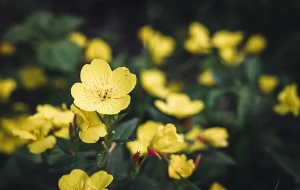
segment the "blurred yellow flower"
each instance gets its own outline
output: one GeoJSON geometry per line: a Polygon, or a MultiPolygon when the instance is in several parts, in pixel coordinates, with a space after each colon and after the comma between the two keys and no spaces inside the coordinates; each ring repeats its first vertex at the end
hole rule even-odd
{"type": "Polygon", "coordinates": [[[150,52],[152,56],[153,62],[157,65],[161,65],[166,57],[169,57],[173,52],[175,48],[175,42],[173,38],[169,36],[165,36],[163,35],[159,32],[155,32],[151,38],[149,40],[149,45],[148,47],[150,52]]]}
{"type": "Polygon", "coordinates": [[[242,52],[238,52],[237,48],[233,47],[234,48],[227,48],[219,49],[219,52],[218,50],[220,57],[224,60],[223,64],[229,66],[236,66],[240,65],[243,60],[244,60],[244,56],[242,52]]]}
{"type": "Polygon", "coordinates": [[[164,126],[159,126],[157,133],[154,136],[150,143],[149,148],[159,153],[166,154],[171,153],[175,153],[183,149],[186,145],[184,141],[184,137],[176,133],[176,127],[172,124],[169,123],[164,126]]]}
{"type": "Polygon", "coordinates": [[[20,147],[23,143],[19,138],[15,137],[10,134],[7,133],[2,130],[0,130],[0,145],[1,143],[0,149],[0,153],[8,154],[12,154],[18,147],[20,147]]]}
{"type": "Polygon", "coordinates": [[[191,152],[204,149],[206,146],[205,142],[207,142],[212,146],[217,148],[220,147],[227,147],[228,145],[228,140],[227,142],[228,136],[228,132],[226,128],[218,127],[214,127],[206,129],[203,129],[199,126],[194,126],[189,132],[185,134],[185,139],[192,142],[193,143],[186,143],[188,147],[186,147],[189,152],[191,152]]]}
{"type": "Polygon", "coordinates": [[[180,92],[182,88],[182,83],[177,81],[172,81],[166,86],[167,90],[169,90],[171,92],[180,92]]]}
{"type": "Polygon", "coordinates": [[[52,128],[51,122],[44,118],[42,114],[36,114],[32,116],[31,116],[27,119],[26,119],[21,128],[22,129],[13,129],[12,131],[13,135],[18,136],[20,139],[29,141],[27,146],[28,146],[30,152],[34,154],[39,154],[49,149],[53,148],[53,147],[56,143],[56,139],[53,135],[49,135],[49,133],[52,128]]]}
{"type": "Polygon", "coordinates": [[[14,102],[13,105],[13,109],[16,111],[20,111],[24,112],[29,110],[29,106],[25,103],[21,102],[14,102]]]}
{"type": "Polygon", "coordinates": [[[113,176],[102,170],[93,174],[90,178],[87,173],[82,170],[78,169],[73,169],[70,174],[66,175],[64,175],[59,179],[58,184],[60,190],[88,190],[86,189],[93,190],[107,190],[107,186],[112,182],[113,178],[113,176]]]}
{"type": "Polygon", "coordinates": [[[280,92],[278,96],[279,104],[275,105],[273,108],[274,111],[280,115],[285,115],[289,113],[290,112],[292,112],[294,116],[299,116],[300,101],[299,98],[297,91],[297,86],[296,84],[292,84],[285,87],[283,91],[280,92]]]}
{"type": "Polygon", "coordinates": [[[243,38],[244,37],[243,32],[239,31],[233,32],[226,30],[222,30],[215,33],[212,38],[212,44],[217,48],[221,49],[228,48],[232,48],[236,47],[242,42],[243,38]]]}
{"type": "Polygon", "coordinates": [[[160,126],[163,127],[163,124],[153,121],[150,120],[141,125],[137,128],[137,137],[136,141],[126,143],[127,148],[129,149],[132,154],[134,154],[138,151],[142,152],[141,153],[140,156],[147,154],[147,149],[150,144],[150,143],[157,132],[160,126]]]}
{"type": "Polygon", "coordinates": [[[197,54],[205,54],[210,53],[211,49],[211,45],[210,40],[209,31],[205,26],[200,23],[196,22],[194,22],[190,24],[189,29],[189,38],[186,40],[185,45],[184,44],[186,50],[192,53],[197,54]]]}
{"type": "Polygon", "coordinates": [[[142,42],[144,47],[147,47],[149,44],[149,42],[154,33],[155,32],[151,26],[143,26],[143,28],[142,26],[138,32],[138,37],[141,41],[142,42]]]}
{"type": "Polygon", "coordinates": [[[22,68],[20,72],[20,79],[23,86],[28,90],[34,90],[40,87],[45,85],[47,81],[47,78],[42,68],[38,67],[29,66],[29,67],[22,68]]]}
{"type": "Polygon", "coordinates": [[[52,78],[51,81],[51,83],[55,89],[63,89],[67,86],[68,82],[65,78],[61,77],[55,77],[57,78],[52,78]]]}
{"type": "Polygon", "coordinates": [[[95,59],[103,59],[108,62],[110,62],[112,58],[112,50],[108,43],[107,43],[101,39],[97,38],[95,38],[91,40],[87,43],[86,51],[85,52],[85,56],[87,60],[89,62],[95,59]]]}
{"type": "Polygon", "coordinates": [[[216,182],[214,182],[210,188],[209,190],[227,190],[227,189],[223,187],[220,183],[216,182]]]}
{"type": "Polygon", "coordinates": [[[16,50],[16,49],[15,45],[10,42],[1,42],[0,45],[0,54],[3,55],[10,56],[15,54],[16,50]]]}
{"type": "Polygon", "coordinates": [[[279,81],[278,77],[270,75],[261,75],[259,78],[259,87],[261,91],[265,94],[269,93],[270,92],[277,86],[279,81]]]}
{"type": "Polygon", "coordinates": [[[15,80],[8,78],[10,79],[3,79],[1,80],[0,78],[0,102],[6,102],[9,98],[11,94],[16,88],[17,86],[17,82],[16,84],[15,80]]]}
{"type": "Polygon", "coordinates": [[[78,46],[83,48],[84,47],[85,47],[87,39],[87,38],[83,33],[79,32],[72,32],[71,34],[70,32],[69,39],[72,41],[78,45],[78,46]]]}
{"type": "Polygon", "coordinates": [[[166,85],[166,78],[165,74],[161,71],[156,69],[153,69],[149,70],[142,70],[140,74],[140,78],[142,87],[150,94],[157,97],[164,98],[166,97],[169,92],[170,94],[170,92],[165,85],[166,85]]]}
{"type": "Polygon", "coordinates": [[[203,85],[210,86],[212,86],[216,84],[216,82],[215,82],[212,69],[208,69],[206,70],[202,73],[200,74],[198,78],[198,82],[203,85]]]}
{"type": "Polygon", "coordinates": [[[136,75],[131,73],[126,67],[120,67],[112,71],[108,63],[104,60],[99,59],[95,59],[89,64],[84,65],[82,69],[80,74],[82,83],[76,83],[72,86],[71,91],[72,96],[74,99],[74,104],[79,108],[86,111],[96,111],[101,114],[107,114],[109,115],[116,114],[128,107],[131,98],[128,94],[132,91],[136,84],[136,75]]]}
{"type": "Polygon", "coordinates": [[[63,105],[63,111],[61,108],[52,106],[53,105],[45,104],[43,105],[38,105],[37,108],[37,113],[40,114],[50,122],[51,122],[52,126],[52,127],[54,130],[54,135],[58,137],[63,138],[69,139],[69,124],[72,123],[74,116],[73,112],[72,111],[67,109],[65,105],[63,105]]]}
{"type": "Polygon", "coordinates": [[[4,117],[0,119],[0,123],[2,127],[2,129],[6,131],[7,133],[12,134],[12,130],[15,129],[20,129],[20,128],[25,120],[28,118],[28,115],[18,115],[20,116],[10,117],[4,117]]]}
{"type": "Polygon", "coordinates": [[[190,159],[188,161],[186,155],[182,154],[183,155],[178,155],[172,154],[170,157],[170,163],[168,167],[168,173],[170,178],[179,179],[180,179],[180,176],[179,177],[178,172],[181,176],[181,177],[186,178],[190,176],[193,172],[195,168],[194,160],[190,159]]]}
{"type": "Polygon", "coordinates": [[[167,95],[166,100],[165,102],[161,100],[156,100],[154,103],[157,108],[164,113],[170,115],[174,116],[178,118],[182,118],[197,114],[198,113],[204,109],[204,103],[200,100],[196,100],[192,101],[189,97],[189,96],[183,93],[171,93],[167,95]]]}
{"type": "Polygon", "coordinates": [[[90,112],[79,109],[75,106],[71,104],[71,109],[73,113],[77,115],[77,125],[80,129],[79,134],[80,139],[84,142],[87,143],[95,143],[100,139],[98,138],[103,137],[107,134],[106,127],[100,120],[96,113],[97,112],[90,112]]]}
{"type": "Polygon", "coordinates": [[[250,36],[250,37],[246,43],[245,47],[245,51],[248,53],[258,53],[262,51],[266,48],[266,39],[261,35],[255,34],[257,35],[254,35],[250,36]]]}

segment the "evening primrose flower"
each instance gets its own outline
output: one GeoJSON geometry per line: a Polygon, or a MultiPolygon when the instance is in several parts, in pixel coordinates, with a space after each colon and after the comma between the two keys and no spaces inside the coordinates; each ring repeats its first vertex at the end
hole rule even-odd
{"type": "Polygon", "coordinates": [[[150,120],[145,123],[141,125],[137,128],[137,137],[136,141],[126,143],[127,148],[129,149],[132,154],[134,154],[138,151],[140,151],[140,156],[142,156],[146,154],[147,153],[147,149],[150,144],[150,143],[157,132],[159,128],[159,127],[163,127],[163,124],[153,121],[150,120]]]}
{"type": "Polygon", "coordinates": [[[192,129],[185,134],[185,139],[189,142],[186,142],[186,150],[189,152],[193,152],[199,150],[205,149],[206,147],[206,143],[205,145],[204,141],[201,136],[202,128],[201,128],[198,126],[194,126],[192,129]]]}
{"type": "Polygon", "coordinates": [[[158,153],[167,154],[171,153],[175,153],[181,150],[186,146],[184,142],[184,137],[180,135],[176,132],[176,127],[172,124],[169,123],[164,126],[159,126],[158,130],[151,141],[149,147],[152,150],[157,152],[158,153]]]}
{"type": "Polygon", "coordinates": [[[220,56],[224,61],[223,64],[227,66],[236,66],[240,65],[243,60],[244,60],[244,56],[243,53],[238,51],[237,48],[233,47],[234,48],[229,47],[231,48],[223,48],[218,50],[218,52],[220,56]]]}
{"type": "Polygon", "coordinates": [[[140,75],[141,83],[142,87],[150,94],[157,97],[164,98],[170,93],[170,91],[166,86],[166,78],[165,74],[161,71],[156,69],[152,69],[150,70],[142,70],[140,75]]]}
{"type": "Polygon", "coordinates": [[[243,32],[239,31],[233,32],[226,30],[222,30],[215,33],[212,38],[212,43],[216,48],[220,49],[237,47],[242,41],[244,37],[243,32]]]}
{"type": "Polygon", "coordinates": [[[262,51],[266,48],[266,39],[261,35],[255,34],[257,35],[254,35],[250,36],[250,37],[246,43],[245,47],[245,51],[248,53],[258,53],[262,51]]]}
{"type": "Polygon", "coordinates": [[[15,45],[10,42],[8,42],[4,41],[6,42],[1,42],[0,45],[0,54],[3,55],[10,56],[15,54],[16,50],[16,49],[15,45]]]}
{"type": "Polygon", "coordinates": [[[87,39],[87,38],[83,33],[79,32],[72,32],[71,34],[70,32],[69,39],[75,43],[80,47],[82,48],[85,47],[87,39]]]}
{"type": "Polygon", "coordinates": [[[278,98],[278,99],[280,103],[274,106],[273,109],[274,111],[280,115],[285,115],[289,113],[290,112],[292,112],[294,116],[299,116],[300,101],[299,98],[297,91],[297,86],[296,84],[292,84],[285,87],[284,90],[279,93],[278,98]]]}
{"type": "Polygon", "coordinates": [[[2,130],[0,130],[0,145],[1,143],[0,149],[0,153],[9,154],[13,154],[11,153],[16,152],[14,151],[24,143],[18,138],[13,136],[2,130]]]}
{"type": "Polygon", "coordinates": [[[216,83],[214,78],[212,69],[208,69],[206,70],[202,73],[199,75],[198,79],[198,83],[203,84],[201,85],[212,86],[216,84],[214,83],[216,83]]]}
{"type": "Polygon", "coordinates": [[[204,109],[204,103],[200,100],[196,100],[192,101],[189,96],[183,93],[170,93],[166,98],[165,102],[161,100],[156,100],[154,103],[157,108],[164,113],[170,115],[174,116],[178,118],[182,118],[197,114],[198,113],[204,109]]]}
{"type": "Polygon", "coordinates": [[[13,129],[12,131],[13,135],[18,136],[20,139],[28,141],[28,145],[27,145],[30,152],[34,154],[39,154],[49,149],[53,148],[53,147],[56,143],[56,139],[53,135],[49,135],[49,133],[52,128],[51,122],[44,118],[45,117],[41,114],[36,114],[34,115],[29,117],[23,124],[21,128],[22,129],[13,129]]]}
{"type": "Polygon", "coordinates": [[[190,159],[188,161],[186,155],[182,154],[183,155],[178,155],[172,154],[170,157],[170,163],[168,167],[168,173],[170,178],[179,179],[180,179],[180,176],[179,177],[178,172],[181,176],[181,177],[186,178],[190,176],[193,172],[195,168],[194,160],[190,159]]]}
{"type": "Polygon", "coordinates": [[[79,137],[83,142],[88,143],[95,143],[100,139],[98,138],[103,137],[107,134],[106,127],[100,120],[96,113],[97,112],[90,112],[79,109],[75,106],[71,104],[71,109],[73,113],[77,115],[77,125],[80,129],[79,133],[79,137]]]}
{"type": "Polygon", "coordinates": [[[131,98],[128,94],[132,91],[136,84],[136,75],[132,74],[126,67],[120,67],[112,71],[108,63],[104,60],[99,59],[95,59],[89,64],[84,65],[82,69],[80,74],[82,83],[76,83],[72,86],[71,91],[72,96],[74,99],[74,104],[79,108],[86,111],[96,111],[101,114],[107,114],[109,115],[116,114],[128,107],[131,98]]]}
{"type": "Polygon", "coordinates": [[[194,22],[190,24],[189,29],[189,38],[186,40],[185,45],[184,44],[186,50],[192,53],[197,54],[205,54],[210,53],[211,49],[211,45],[210,40],[209,31],[205,26],[200,23],[196,22],[194,22]]]}
{"type": "Polygon", "coordinates": [[[142,26],[138,32],[138,37],[141,41],[142,42],[144,47],[147,47],[149,44],[149,42],[154,33],[155,32],[151,26],[143,26],[143,28],[142,26]]]}
{"type": "Polygon", "coordinates": [[[227,189],[223,187],[220,183],[216,182],[214,182],[210,188],[209,190],[227,190],[227,189]]]}
{"type": "Polygon", "coordinates": [[[155,65],[161,65],[166,57],[169,57],[173,52],[175,48],[175,41],[172,37],[163,35],[159,32],[155,32],[149,40],[148,42],[148,46],[151,56],[152,54],[152,59],[155,65]]]}
{"type": "Polygon", "coordinates": [[[23,68],[22,68],[20,72],[20,79],[23,86],[28,90],[34,90],[40,87],[45,85],[47,81],[47,79],[43,69],[39,67],[36,67],[31,66],[23,68]]]}
{"type": "Polygon", "coordinates": [[[73,169],[70,174],[66,175],[64,175],[59,179],[58,184],[60,190],[75,190],[73,189],[84,190],[90,189],[97,190],[107,190],[107,186],[112,182],[113,178],[113,176],[102,170],[93,174],[90,178],[87,173],[82,170],[78,169],[73,169]]]}
{"type": "Polygon", "coordinates": [[[103,59],[108,62],[110,62],[112,58],[112,50],[108,43],[107,43],[101,39],[97,38],[95,38],[91,40],[87,43],[86,51],[85,52],[85,56],[88,61],[91,61],[95,59],[103,59]]]}
{"type": "Polygon", "coordinates": [[[10,79],[0,79],[0,102],[6,102],[9,98],[12,92],[16,89],[17,85],[17,82],[16,84],[15,80],[8,78],[10,79]]]}
{"type": "Polygon", "coordinates": [[[278,77],[270,75],[261,75],[259,78],[259,87],[262,93],[266,94],[270,92],[277,86],[279,81],[278,77]]]}

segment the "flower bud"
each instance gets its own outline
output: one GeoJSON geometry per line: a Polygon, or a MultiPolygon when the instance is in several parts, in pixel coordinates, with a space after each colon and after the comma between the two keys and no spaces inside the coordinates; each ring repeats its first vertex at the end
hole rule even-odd
{"type": "Polygon", "coordinates": [[[196,170],[196,168],[197,168],[200,161],[201,155],[199,154],[194,162],[195,167],[194,170],[196,170]]]}
{"type": "Polygon", "coordinates": [[[138,163],[140,156],[141,152],[139,151],[138,151],[132,156],[131,161],[132,164],[138,163]]]}
{"type": "Polygon", "coordinates": [[[72,138],[74,134],[74,128],[72,124],[70,122],[69,125],[69,137],[72,138]]]}
{"type": "Polygon", "coordinates": [[[151,156],[157,156],[160,160],[161,158],[158,152],[154,150],[153,150],[148,147],[148,154],[151,156]]]}

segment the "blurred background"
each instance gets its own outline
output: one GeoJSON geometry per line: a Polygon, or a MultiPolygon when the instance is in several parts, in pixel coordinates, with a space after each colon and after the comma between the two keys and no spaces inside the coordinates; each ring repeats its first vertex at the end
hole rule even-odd
{"type": "MultiPolygon", "coordinates": [[[[279,89],[274,92],[271,102],[276,103],[277,94],[287,85],[300,82],[299,68],[300,60],[300,10],[300,1],[292,0],[287,1],[279,0],[198,0],[176,1],[166,0],[162,1],[154,0],[137,1],[105,0],[67,0],[63,1],[55,0],[0,0],[0,34],[2,42],[10,42],[14,45],[16,50],[6,51],[10,47],[3,48],[0,57],[0,79],[12,78],[17,81],[18,87],[11,93],[9,101],[3,101],[0,106],[1,117],[22,113],[34,113],[37,105],[47,103],[60,106],[64,102],[69,106],[73,100],[70,94],[70,87],[79,80],[79,75],[82,65],[88,62],[80,48],[71,45],[62,40],[59,44],[49,43],[66,38],[72,31],[80,31],[89,39],[100,38],[109,44],[112,50],[112,68],[125,65],[129,67],[131,72],[138,74],[143,67],[148,67],[139,63],[148,60],[144,57],[151,56],[143,51],[143,46],[138,37],[138,31],[142,26],[149,25],[156,30],[160,31],[165,35],[171,36],[176,40],[175,56],[168,59],[167,65],[179,70],[185,69],[186,73],[180,73],[175,77],[166,69],[167,76],[172,79],[186,81],[188,77],[199,75],[194,66],[183,68],[188,59],[190,63],[193,55],[183,50],[184,41],[188,38],[188,27],[193,22],[200,22],[208,28],[211,34],[221,30],[243,31],[246,39],[253,34],[260,34],[264,36],[267,42],[267,48],[259,55],[260,69],[264,73],[279,76],[282,82],[279,89]],[[29,81],[25,81],[32,75],[36,77],[29,81]],[[31,68],[30,72],[26,72],[27,68],[31,68]],[[47,75],[46,78],[36,76],[47,75]],[[70,65],[63,65],[68,61],[70,65]]],[[[205,122],[210,126],[219,125],[226,126],[230,131],[229,146],[222,151],[231,157],[234,163],[223,161],[210,163],[209,159],[203,159],[212,167],[199,166],[200,172],[191,177],[191,181],[198,185],[203,189],[208,189],[211,183],[216,180],[220,181],[228,190],[249,189],[261,190],[274,189],[279,180],[278,190],[285,189],[300,190],[300,124],[299,119],[291,114],[284,116],[279,116],[272,112],[271,106],[268,102],[262,113],[253,111],[253,114],[245,114],[243,122],[235,125],[220,119],[210,118],[205,122]],[[242,126],[238,130],[229,126],[242,126]]],[[[0,177],[3,188],[13,189],[19,186],[11,183],[22,179],[14,180],[15,171],[9,162],[10,156],[5,151],[0,157],[0,177]],[[2,181],[7,178],[7,184],[2,181]]],[[[141,88],[137,87],[132,95],[132,104],[128,111],[130,116],[137,116],[141,109],[138,104],[145,101],[140,95],[141,88]]],[[[202,88],[185,88],[185,92],[194,98],[211,96],[209,95],[199,95],[202,88]]],[[[204,58],[200,57],[191,62],[204,62],[204,58]]],[[[23,189],[38,188],[27,184],[23,189]]],[[[239,74],[239,70],[233,70],[231,75],[239,74]]],[[[215,98],[206,101],[220,101],[215,98]]],[[[152,117],[146,114],[143,119],[152,117]]],[[[215,158],[210,154],[210,160],[215,158]]],[[[5,142],[0,138],[1,143],[5,142]]]]}

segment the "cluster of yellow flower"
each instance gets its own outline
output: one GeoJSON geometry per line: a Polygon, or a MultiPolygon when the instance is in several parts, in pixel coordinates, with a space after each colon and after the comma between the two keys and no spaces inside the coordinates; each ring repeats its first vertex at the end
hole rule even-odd
{"type": "Polygon", "coordinates": [[[236,66],[240,64],[244,59],[245,55],[249,54],[258,53],[265,49],[266,45],[266,41],[264,37],[258,34],[252,35],[248,40],[245,45],[242,49],[242,51],[239,50],[238,47],[243,40],[244,36],[243,32],[239,31],[232,32],[227,30],[223,30],[216,32],[210,39],[210,34],[208,30],[203,24],[196,22],[190,24],[189,29],[189,37],[185,43],[185,49],[190,52],[194,54],[208,54],[212,52],[212,48],[217,48],[218,52],[220,56],[224,61],[223,63],[228,66],[236,66]]]}
{"type": "Polygon", "coordinates": [[[83,34],[79,32],[72,32],[69,37],[71,41],[75,42],[78,46],[82,48],[86,48],[85,51],[85,56],[88,62],[92,61],[94,59],[103,59],[109,62],[111,61],[112,57],[112,50],[108,43],[107,43],[103,40],[99,38],[94,38],[90,40],[87,40],[87,37],[83,34]]]}

